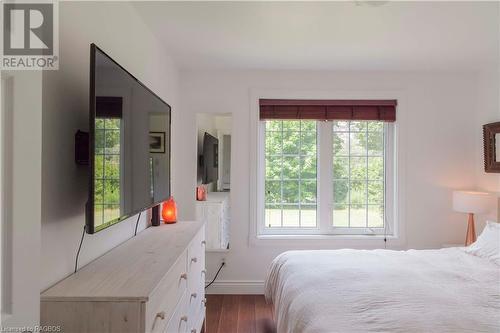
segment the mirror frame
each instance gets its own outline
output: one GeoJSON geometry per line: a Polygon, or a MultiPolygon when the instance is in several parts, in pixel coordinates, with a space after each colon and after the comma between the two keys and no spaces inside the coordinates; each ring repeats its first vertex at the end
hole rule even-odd
{"type": "Polygon", "coordinates": [[[500,158],[500,156],[496,157],[496,145],[495,136],[500,133],[500,122],[496,122],[483,125],[484,154],[484,158],[485,172],[490,173],[500,173],[500,161],[497,161],[497,158],[500,158]]]}

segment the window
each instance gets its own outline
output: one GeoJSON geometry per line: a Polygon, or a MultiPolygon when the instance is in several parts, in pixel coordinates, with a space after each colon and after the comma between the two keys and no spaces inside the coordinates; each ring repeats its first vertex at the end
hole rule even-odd
{"type": "Polygon", "coordinates": [[[335,121],[295,120],[262,120],[261,141],[264,158],[263,169],[260,173],[263,180],[263,194],[261,198],[264,210],[260,230],[261,234],[388,234],[392,231],[390,211],[393,207],[392,181],[393,125],[379,121],[335,121]],[[331,207],[325,210],[322,206],[331,207]],[[319,193],[326,194],[320,197],[319,193]]]}
{"type": "Polygon", "coordinates": [[[308,228],[317,227],[317,134],[316,121],[277,121],[266,121],[265,128],[265,193],[264,197],[265,205],[265,222],[266,228],[308,228]]]}
{"type": "Polygon", "coordinates": [[[385,132],[383,122],[375,121],[333,121],[333,227],[344,228],[384,228],[385,174],[385,146],[384,142],[385,132]]]}

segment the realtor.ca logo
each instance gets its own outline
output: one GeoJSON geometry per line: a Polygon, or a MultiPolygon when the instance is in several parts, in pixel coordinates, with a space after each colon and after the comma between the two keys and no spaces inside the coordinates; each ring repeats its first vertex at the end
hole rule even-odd
{"type": "Polygon", "coordinates": [[[53,70],[58,69],[58,14],[57,1],[32,1],[33,2],[21,1],[2,1],[1,12],[2,22],[2,57],[0,67],[3,70],[53,70]]]}

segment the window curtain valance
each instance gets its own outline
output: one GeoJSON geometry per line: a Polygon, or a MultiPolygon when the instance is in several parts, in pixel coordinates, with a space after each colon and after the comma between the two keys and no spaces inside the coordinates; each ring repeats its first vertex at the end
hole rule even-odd
{"type": "Polygon", "coordinates": [[[290,120],[298,120],[302,119],[315,120],[375,120],[387,122],[394,122],[396,119],[396,112],[397,100],[307,100],[259,99],[260,113],[260,120],[267,120],[277,119],[290,120]]]}

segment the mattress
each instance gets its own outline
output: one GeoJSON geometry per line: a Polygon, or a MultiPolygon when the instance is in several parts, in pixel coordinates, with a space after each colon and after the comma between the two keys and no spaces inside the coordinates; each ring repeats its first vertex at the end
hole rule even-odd
{"type": "Polygon", "coordinates": [[[266,282],[266,299],[273,303],[278,332],[429,332],[500,332],[500,267],[486,259],[467,254],[463,248],[447,248],[438,250],[414,250],[402,251],[380,250],[349,250],[289,251],[280,255],[272,262],[266,282]]]}

